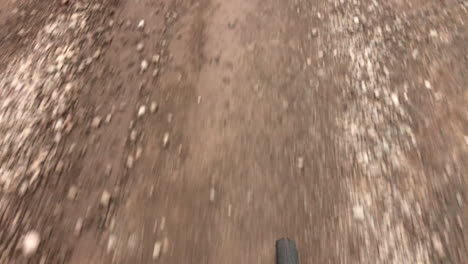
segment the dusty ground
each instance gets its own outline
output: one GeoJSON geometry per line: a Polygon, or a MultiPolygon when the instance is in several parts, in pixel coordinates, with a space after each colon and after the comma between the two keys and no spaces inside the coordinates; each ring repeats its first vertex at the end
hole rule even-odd
{"type": "Polygon", "coordinates": [[[72,1],[0,0],[0,263],[274,263],[274,241],[287,235],[297,241],[302,263],[468,263],[468,2],[456,0],[431,1],[384,0],[289,0],[199,0],[135,1],[101,0],[72,1]]]}

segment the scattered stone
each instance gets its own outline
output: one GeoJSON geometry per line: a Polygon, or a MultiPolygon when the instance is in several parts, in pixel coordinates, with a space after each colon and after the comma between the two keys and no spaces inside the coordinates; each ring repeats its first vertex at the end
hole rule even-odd
{"type": "Polygon", "coordinates": [[[162,252],[165,253],[167,253],[169,250],[169,241],[167,237],[165,237],[163,241],[163,248],[162,252]]]}
{"type": "Polygon", "coordinates": [[[311,58],[307,58],[307,60],[306,61],[308,66],[311,66],[312,62],[311,58]]]}
{"type": "Polygon", "coordinates": [[[110,122],[112,118],[112,114],[108,114],[106,117],[105,121],[106,123],[110,123],[110,122]]]}
{"type": "Polygon", "coordinates": [[[129,155],[127,158],[127,160],[126,165],[128,169],[132,169],[134,164],[134,159],[132,155],[129,155]]]}
{"type": "Polygon", "coordinates": [[[200,104],[201,102],[202,97],[200,96],[198,96],[197,99],[197,104],[200,104]]]}
{"type": "Polygon", "coordinates": [[[463,203],[463,200],[461,195],[458,191],[456,194],[456,199],[459,206],[460,207],[462,207],[463,203]]]}
{"type": "Polygon", "coordinates": [[[64,126],[64,122],[62,118],[61,118],[57,120],[55,126],[55,130],[60,132],[61,131],[63,130],[64,126]]]}
{"type": "Polygon", "coordinates": [[[131,142],[135,142],[137,140],[138,132],[134,129],[133,129],[130,134],[130,140],[131,142]]]}
{"type": "Polygon", "coordinates": [[[353,19],[353,21],[355,24],[359,24],[360,20],[359,21],[359,17],[355,16],[353,19]]]}
{"type": "Polygon", "coordinates": [[[380,98],[380,90],[379,89],[375,89],[374,91],[374,95],[376,99],[380,98]]]}
{"type": "Polygon", "coordinates": [[[138,52],[141,52],[144,48],[144,44],[141,42],[137,44],[137,48],[136,48],[138,52]]]}
{"type": "Polygon", "coordinates": [[[135,160],[138,160],[141,156],[143,151],[142,147],[137,147],[137,149],[135,155],[135,160]]]}
{"type": "Polygon", "coordinates": [[[399,98],[397,94],[396,93],[392,93],[391,96],[391,100],[392,98],[393,103],[395,106],[399,106],[399,98]]]}
{"type": "Polygon", "coordinates": [[[426,89],[432,89],[432,87],[431,83],[427,80],[425,80],[424,83],[426,89]]]}
{"type": "Polygon", "coordinates": [[[155,102],[151,102],[150,109],[150,111],[153,115],[158,109],[158,104],[155,102]]]}
{"type": "Polygon", "coordinates": [[[210,202],[214,202],[215,196],[215,189],[212,187],[210,190],[210,196],[209,198],[210,202]]]}
{"type": "Polygon", "coordinates": [[[297,167],[302,170],[304,167],[304,159],[303,157],[299,157],[297,161],[297,167]]]}
{"type": "Polygon", "coordinates": [[[318,53],[318,58],[321,59],[324,57],[324,53],[321,49],[318,53]]]}
{"type": "Polygon", "coordinates": [[[97,50],[96,50],[92,57],[92,59],[96,59],[95,60],[99,58],[101,54],[101,50],[99,49],[97,50]]]}
{"type": "Polygon", "coordinates": [[[431,29],[433,30],[430,30],[429,36],[433,38],[434,38],[438,37],[438,33],[435,29],[431,29]]]}
{"type": "Polygon", "coordinates": [[[153,54],[152,59],[153,63],[159,63],[160,59],[160,55],[158,54],[154,55],[153,54]]]}
{"type": "Polygon", "coordinates": [[[83,225],[83,218],[79,217],[81,218],[78,218],[74,229],[74,234],[75,236],[79,236],[81,233],[81,232],[83,225]]]}
{"type": "Polygon", "coordinates": [[[169,113],[167,117],[168,124],[169,123],[171,123],[173,119],[173,117],[172,113],[169,113]]]}
{"type": "Polygon", "coordinates": [[[435,234],[432,237],[432,242],[434,249],[440,258],[445,258],[445,251],[441,241],[439,235],[435,234]]]}
{"type": "Polygon", "coordinates": [[[78,188],[76,186],[72,185],[69,190],[67,195],[67,199],[71,201],[74,201],[76,199],[78,191],[78,188]]]}
{"type": "Polygon", "coordinates": [[[145,72],[147,70],[148,66],[148,62],[145,60],[143,60],[140,65],[140,69],[141,73],[145,72]]]}
{"type": "Polygon", "coordinates": [[[141,30],[143,29],[145,25],[145,21],[144,20],[140,20],[138,24],[137,23],[137,28],[141,30]]]}
{"type": "Polygon", "coordinates": [[[363,221],[365,219],[364,210],[362,206],[361,205],[357,205],[353,207],[353,215],[354,219],[361,221],[363,221]]]}
{"type": "Polygon", "coordinates": [[[34,230],[32,230],[25,234],[25,235],[23,239],[22,246],[22,251],[24,255],[28,257],[33,255],[36,253],[40,243],[40,236],[38,232],[34,230]]]}
{"type": "Polygon", "coordinates": [[[117,237],[115,235],[111,234],[108,239],[107,250],[109,252],[114,250],[116,246],[117,242],[117,237]]]}
{"type": "Polygon", "coordinates": [[[108,207],[110,203],[111,197],[110,193],[106,191],[103,191],[103,192],[101,196],[100,203],[103,207],[107,208],[108,207]]]}
{"type": "Polygon", "coordinates": [[[100,116],[97,116],[93,118],[91,125],[92,128],[99,128],[100,124],[101,124],[101,120],[102,120],[100,116]]]}
{"type": "Polygon", "coordinates": [[[112,171],[112,166],[111,164],[107,164],[105,171],[105,175],[107,176],[111,176],[110,175],[112,171]]]}
{"type": "Polygon", "coordinates": [[[166,148],[168,147],[169,143],[169,138],[170,136],[168,132],[166,132],[163,137],[163,147],[166,148]]]}
{"type": "Polygon", "coordinates": [[[144,105],[140,106],[140,107],[138,111],[138,118],[140,118],[145,115],[146,111],[146,107],[147,106],[144,105]]]}
{"type": "Polygon", "coordinates": [[[317,28],[313,28],[311,32],[313,37],[316,37],[318,34],[318,29],[317,28]]]}
{"type": "Polygon", "coordinates": [[[155,243],[153,251],[153,255],[152,256],[154,260],[158,259],[160,255],[162,247],[162,243],[158,241],[158,242],[155,243]]]}

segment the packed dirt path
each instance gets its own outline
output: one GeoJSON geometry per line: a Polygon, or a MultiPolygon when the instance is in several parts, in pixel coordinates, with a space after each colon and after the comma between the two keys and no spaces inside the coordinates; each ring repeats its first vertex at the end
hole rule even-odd
{"type": "Polygon", "coordinates": [[[0,0],[0,263],[275,263],[275,239],[288,236],[296,241],[302,263],[468,263],[468,52],[468,1],[295,0],[201,0],[135,1],[101,0],[49,2],[0,0]]]}

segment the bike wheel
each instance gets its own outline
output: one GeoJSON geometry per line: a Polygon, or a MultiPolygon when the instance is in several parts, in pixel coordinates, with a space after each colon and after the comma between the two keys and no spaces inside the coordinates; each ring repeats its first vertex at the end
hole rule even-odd
{"type": "Polygon", "coordinates": [[[277,264],[299,264],[298,252],[297,251],[296,245],[294,241],[288,238],[283,238],[277,241],[276,242],[276,252],[277,264]]]}

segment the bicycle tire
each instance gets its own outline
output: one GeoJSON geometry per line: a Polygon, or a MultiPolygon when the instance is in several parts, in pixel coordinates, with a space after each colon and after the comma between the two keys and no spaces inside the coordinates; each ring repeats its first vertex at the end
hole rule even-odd
{"type": "Polygon", "coordinates": [[[281,239],[276,241],[276,252],[277,264],[299,264],[299,260],[298,253],[295,242],[292,240],[288,238],[283,238],[281,239]]]}

